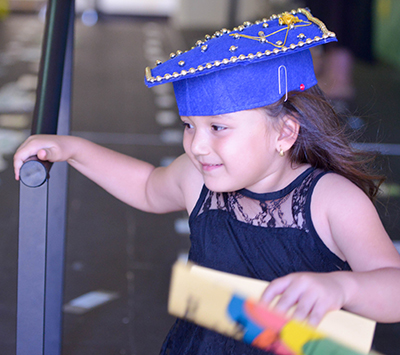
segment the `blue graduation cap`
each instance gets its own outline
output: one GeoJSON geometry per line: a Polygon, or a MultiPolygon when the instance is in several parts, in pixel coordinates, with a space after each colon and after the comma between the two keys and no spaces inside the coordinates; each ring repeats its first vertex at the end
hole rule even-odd
{"type": "Polygon", "coordinates": [[[154,69],[146,68],[145,83],[149,87],[166,83],[173,83],[180,116],[196,116],[215,115],[262,107],[274,103],[293,90],[305,90],[317,84],[309,48],[337,40],[335,34],[327,29],[323,22],[312,16],[308,10],[301,8],[252,23],[248,22],[231,30],[223,29],[197,42],[195,46],[186,52],[179,51],[171,54],[171,58],[163,63],[159,61],[154,69]]]}

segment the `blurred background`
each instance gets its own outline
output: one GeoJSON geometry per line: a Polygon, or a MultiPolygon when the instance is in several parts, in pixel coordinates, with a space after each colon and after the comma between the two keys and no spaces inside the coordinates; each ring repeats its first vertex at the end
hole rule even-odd
{"type": "MultiPolygon", "coordinates": [[[[251,21],[306,5],[337,34],[339,42],[313,52],[319,82],[338,111],[342,113],[349,130],[355,133],[354,143],[364,149],[375,149],[382,152],[382,171],[388,176],[376,205],[386,228],[396,246],[400,246],[400,124],[398,118],[400,110],[400,0],[307,1],[271,0],[97,0],[76,0],[76,12],[72,123],[72,133],[157,165],[166,165],[182,153],[182,132],[171,86],[164,85],[148,90],[143,83],[144,68],[169,57],[169,53],[190,48],[199,39],[224,27],[231,28],[245,21],[251,21]]],[[[189,247],[187,214],[179,213],[156,216],[143,213],[120,203],[71,168],[69,172],[63,332],[63,355],[114,354],[145,355],[158,353],[163,340],[174,319],[167,314],[167,301],[170,267],[179,255],[187,253],[189,247]],[[95,302],[86,299],[85,310],[79,314],[70,306],[82,301],[82,295],[95,295],[95,302]]],[[[33,0],[0,0],[0,310],[0,355],[15,355],[18,229],[18,198],[19,184],[13,179],[12,156],[16,148],[29,135],[40,59],[46,2],[33,0]]],[[[400,324],[378,324],[373,347],[388,355],[400,354],[400,324]]]]}

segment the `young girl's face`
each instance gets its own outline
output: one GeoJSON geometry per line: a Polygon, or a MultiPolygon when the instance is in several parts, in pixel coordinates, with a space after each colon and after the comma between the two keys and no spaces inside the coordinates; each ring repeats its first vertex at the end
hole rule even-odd
{"type": "Polygon", "coordinates": [[[279,143],[279,133],[273,126],[263,109],[255,109],[214,116],[185,116],[181,118],[185,127],[183,143],[185,151],[193,163],[203,176],[205,185],[212,191],[221,192],[235,191],[244,188],[248,189],[254,192],[266,192],[271,175],[277,172],[278,167],[283,158],[278,155],[279,143]]]}

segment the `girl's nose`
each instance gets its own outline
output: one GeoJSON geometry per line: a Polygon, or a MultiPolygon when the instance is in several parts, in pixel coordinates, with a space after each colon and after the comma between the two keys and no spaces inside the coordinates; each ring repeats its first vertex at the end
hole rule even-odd
{"type": "Polygon", "coordinates": [[[191,144],[191,151],[193,155],[198,156],[207,155],[209,152],[209,143],[207,138],[206,135],[198,131],[194,134],[191,144]]]}

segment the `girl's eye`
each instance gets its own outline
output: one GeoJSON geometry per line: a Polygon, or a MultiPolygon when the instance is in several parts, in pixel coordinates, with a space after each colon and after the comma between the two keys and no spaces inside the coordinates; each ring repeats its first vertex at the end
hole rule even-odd
{"type": "Polygon", "coordinates": [[[190,129],[194,127],[190,124],[186,122],[182,122],[182,127],[183,125],[184,129],[190,129]]]}
{"type": "Polygon", "coordinates": [[[212,130],[215,131],[221,131],[226,129],[226,127],[217,125],[212,125],[212,130]]]}

